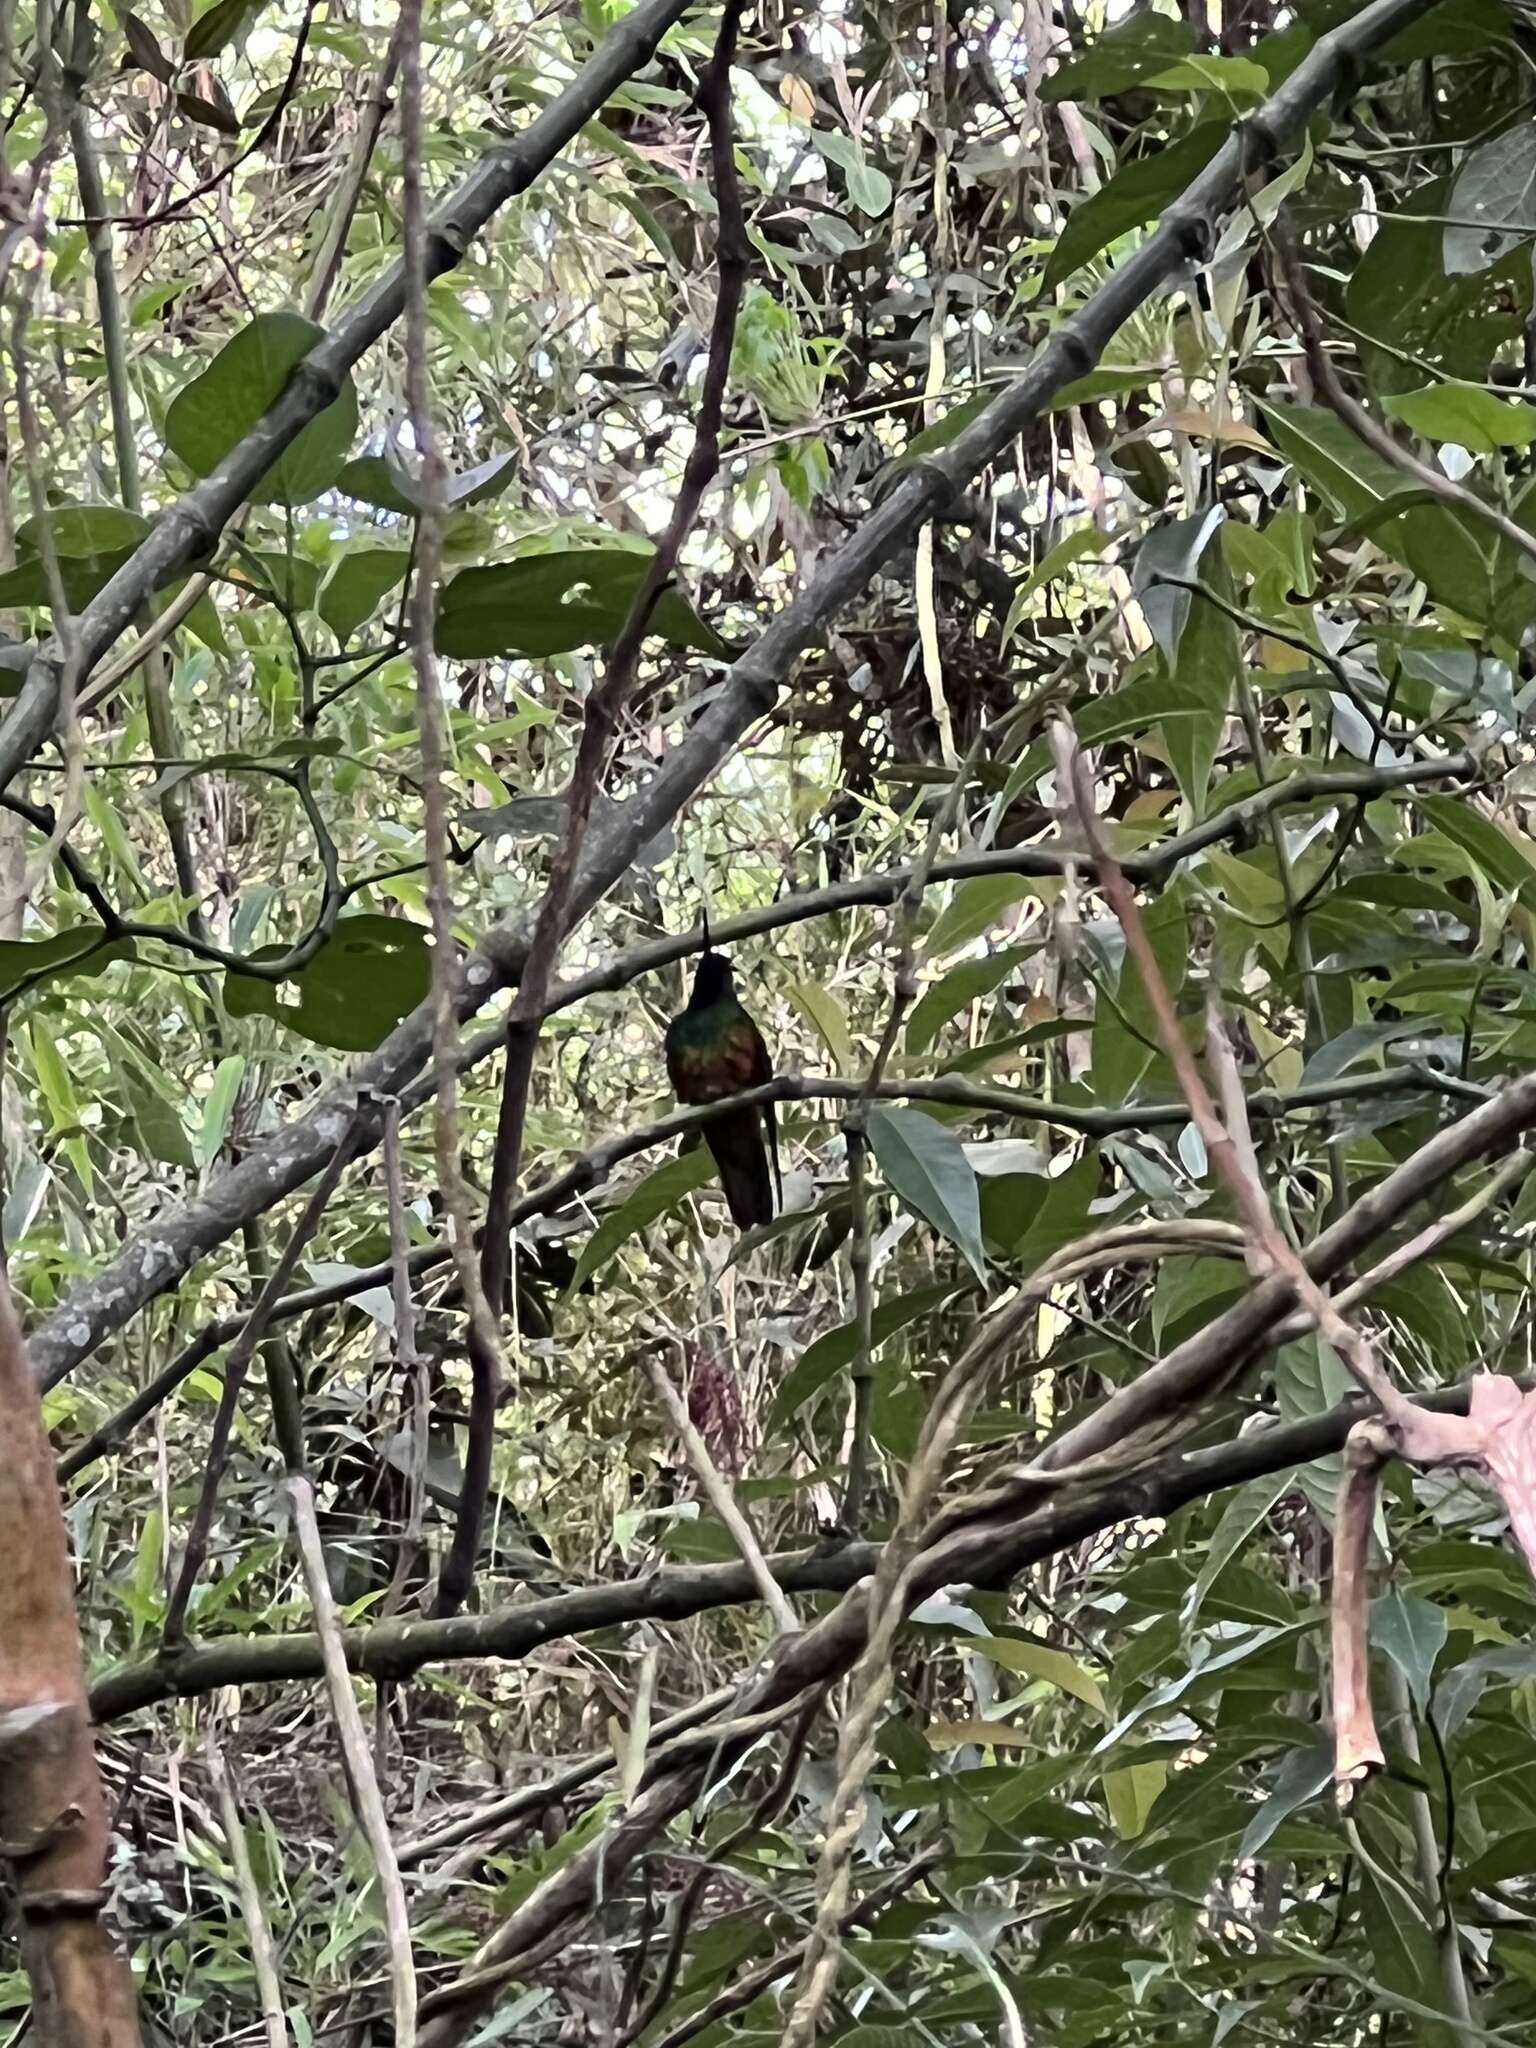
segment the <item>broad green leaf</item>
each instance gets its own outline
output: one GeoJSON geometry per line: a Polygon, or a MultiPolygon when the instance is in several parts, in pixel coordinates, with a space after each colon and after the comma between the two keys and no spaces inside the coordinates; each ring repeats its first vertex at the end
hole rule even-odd
{"type": "Polygon", "coordinates": [[[925,455],[936,452],[945,446],[980,414],[997,393],[995,389],[983,388],[952,406],[936,421],[911,436],[893,468],[925,455]]]}
{"type": "Polygon", "coordinates": [[[1448,277],[1486,271],[1536,232],[1536,121],[1525,119],[1467,154],[1456,175],[1446,211],[1452,216],[1443,230],[1443,264],[1448,277]]]}
{"type": "Polygon", "coordinates": [[[1448,1624],[1445,1610],[1434,1602],[1395,1589],[1371,1603],[1371,1640],[1394,1661],[1407,1681],[1413,1700],[1421,1715],[1427,1707],[1435,1663],[1447,1640],[1448,1624]]]}
{"type": "MultiPolygon", "coordinates": [[[[769,1410],[769,1428],[775,1428],[807,1401],[844,1366],[852,1362],[858,1349],[858,1326],[855,1319],[828,1331],[807,1347],[779,1387],[769,1410]]],[[[872,1345],[877,1349],[902,1328],[941,1307],[956,1292],[952,1286],[940,1285],[921,1289],[875,1304],[871,1320],[872,1345]]]]}
{"type": "MultiPolygon", "coordinates": [[[[649,566],[650,551],[610,547],[587,547],[519,557],[511,561],[462,570],[443,591],[436,624],[437,652],[456,659],[478,660],[511,654],[546,657],[586,646],[607,645],[617,638],[649,566]]],[[[675,589],[667,588],[651,612],[649,631],[672,644],[719,655],[724,644],[675,589]]]]}
{"type": "Polygon", "coordinates": [[[335,634],[339,643],[345,645],[356,630],[372,616],[385,596],[404,580],[411,559],[405,550],[353,549],[343,556],[325,582],[319,596],[319,614],[335,634]]]}
{"type": "MultiPolygon", "coordinates": [[[[223,984],[225,1006],[233,1017],[267,1016],[314,1042],[350,1051],[372,1050],[429,993],[431,980],[430,936],[422,926],[375,912],[342,917],[306,965],[280,983],[227,971],[223,984]]],[[[257,965],[279,960],[289,948],[268,945],[248,956],[257,965]]]]}
{"type": "MultiPolygon", "coordinates": [[[[1313,1418],[1334,1406],[1353,1388],[1353,1383],[1331,1349],[1310,1336],[1281,1347],[1275,1354],[1275,1390],[1281,1420],[1295,1422],[1313,1418]]],[[[1335,1454],[1314,1461],[1294,1474],[1294,1479],[1325,1524],[1331,1529],[1343,1460],[1335,1454]]]]}
{"type": "Polygon", "coordinates": [[[871,163],[862,148],[850,137],[841,131],[817,130],[812,132],[811,141],[821,155],[844,170],[849,199],[860,212],[879,217],[889,211],[893,195],[891,181],[884,171],[871,163]]]}
{"type": "Polygon", "coordinates": [[[960,950],[997,925],[1007,910],[1041,892],[1042,884],[1036,879],[1001,874],[972,877],[957,883],[948,903],[935,919],[926,936],[925,949],[929,957],[937,960],[960,950]]]}
{"type": "Polygon", "coordinates": [[[907,1053],[916,1055],[926,1051],[943,1027],[976,1001],[991,993],[1032,950],[1026,947],[1010,947],[958,965],[927,987],[910,1012],[904,1036],[907,1053]]]}
{"type": "Polygon", "coordinates": [[[654,1221],[679,1209],[690,1194],[711,1183],[717,1172],[708,1148],[700,1144],[647,1173],[614,1209],[604,1216],[582,1248],[566,1292],[572,1293],[607,1262],[623,1244],[654,1221]]]}
{"type": "Polygon", "coordinates": [[[336,488],[345,495],[381,510],[404,517],[412,517],[420,510],[411,478],[385,454],[356,457],[344,465],[336,478],[336,488]]]}
{"type": "MultiPolygon", "coordinates": [[[[1237,626],[1226,613],[1203,597],[1195,596],[1179,642],[1171,678],[1179,693],[1178,715],[1162,723],[1163,737],[1183,795],[1197,816],[1203,812],[1211,770],[1228,712],[1241,658],[1241,646],[1237,626]]],[[[1220,594],[1230,596],[1227,573],[1219,558],[1213,558],[1204,577],[1220,594]]]]}
{"type": "Polygon", "coordinates": [[[1090,1149],[1059,1174],[1014,1173],[985,1181],[982,1191],[982,1208],[987,1235],[1007,1249],[1020,1275],[1028,1274],[1087,1230],[1089,1206],[1098,1192],[1103,1171],[1098,1156],[1090,1149]]]}
{"type": "Polygon", "coordinates": [[[1262,66],[1247,58],[1193,54],[1146,78],[1145,83],[1149,90],[1168,92],[1212,92],[1226,97],[1261,98],[1269,88],[1269,75],[1262,66]]]}
{"type": "Polygon", "coordinates": [[[109,938],[103,926],[87,924],[62,929],[46,939],[0,941],[0,999],[9,999],[19,990],[28,990],[65,976],[100,976],[113,962],[137,957],[137,948],[131,939],[109,938]]]}
{"type": "MultiPolygon", "coordinates": [[[[1453,209],[1451,180],[1440,178],[1404,193],[1397,214],[1386,213],[1371,244],[1355,265],[1344,296],[1347,318],[1381,346],[1364,346],[1364,360],[1372,383],[1378,391],[1400,391],[1422,386],[1426,370],[1472,381],[1484,380],[1498,348],[1518,334],[1531,304],[1530,252],[1515,246],[1489,268],[1448,276],[1443,261],[1444,219],[1453,209]]],[[[1470,238],[1482,240],[1475,227],[1470,238]]]]}
{"type": "Polygon", "coordinates": [[[1210,121],[1172,144],[1156,146],[1143,156],[1123,165],[1098,191],[1076,201],[1043,272],[1041,289],[1046,292],[1081,268],[1126,233],[1151,223],[1205,167],[1225,138],[1225,127],[1210,121]]]}
{"type": "Polygon", "coordinates": [[[1195,37],[1182,19],[1138,8],[1099,35],[1086,52],[1063,64],[1046,79],[1040,90],[1042,99],[1049,101],[1070,100],[1088,102],[1127,91],[1193,52],[1195,37]]]}
{"type": "Polygon", "coordinates": [[[1386,414],[1400,419],[1424,437],[1441,443],[1454,443],[1473,453],[1489,454],[1502,447],[1526,448],[1536,437],[1536,408],[1524,402],[1503,399],[1480,386],[1448,380],[1415,391],[1386,396],[1381,403],[1386,414]]]}
{"type": "Polygon", "coordinates": [[[1098,1681],[1084,1665],[1064,1652],[1030,1639],[1010,1637],[983,1637],[967,1644],[968,1648],[987,1656],[1008,1671],[1033,1680],[1043,1680],[1088,1705],[1107,1719],[1107,1707],[1103,1691],[1098,1681]]]}
{"type": "MultiPolygon", "coordinates": [[[[253,428],[287,385],[292,371],[323,337],[323,330],[296,312],[261,313],[228,341],[208,367],[173,399],[165,417],[166,440],[174,453],[197,477],[206,477],[253,428]]],[[[304,504],[332,487],[340,475],[359,420],[356,391],[349,373],[337,398],[311,419],[250,493],[252,503],[304,504]]]]}
{"type": "Polygon", "coordinates": [[[0,609],[52,607],[54,587],[42,551],[45,540],[51,541],[58,581],[71,611],[83,608],[127,560],[150,531],[150,522],[140,515],[114,505],[60,505],[43,518],[31,517],[18,526],[16,538],[16,566],[0,575],[0,609]]]}
{"type": "Polygon", "coordinates": [[[901,1199],[961,1249],[980,1281],[986,1278],[986,1257],[981,1238],[977,1178],[955,1133],[916,1109],[880,1107],[869,1112],[868,1130],[871,1147],[884,1175],[901,1199]]]}
{"type": "Polygon", "coordinates": [[[1213,506],[1199,514],[1163,521],[1147,534],[1136,553],[1132,585],[1169,674],[1176,676],[1179,647],[1195,596],[1185,585],[1201,578],[1201,562],[1226,520],[1223,507],[1213,506]]]}
{"type": "Polygon", "coordinates": [[[1529,906],[1536,907],[1536,842],[1499,825],[1465,802],[1452,797],[1429,796],[1421,800],[1421,809],[1431,825],[1469,855],[1485,877],[1503,890],[1518,894],[1529,906]]]}
{"type": "MultiPolygon", "coordinates": [[[[1133,961],[1123,956],[1112,1003],[1101,994],[1095,1008],[1092,1039],[1093,1055],[1089,1078],[1097,1098],[1115,1105],[1126,1101],[1141,1082],[1153,1060],[1158,1043],[1156,1021],[1150,1001],[1133,961]]],[[[1169,993],[1177,1002],[1189,965],[1188,931],[1180,888],[1170,886],[1143,911],[1143,922],[1169,993]]]]}
{"type": "Polygon", "coordinates": [[[225,1055],[215,1070],[212,1083],[204,1104],[197,1145],[198,1164],[206,1168],[217,1158],[225,1143],[246,1067],[244,1055],[225,1055]]]}
{"type": "Polygon", "coordinates": [[[1490,1684],[1523,1682],[1536,1678],[1536,1646],[1519,1645],[1481,1651],[1453,1665],[1435,1688],[1433,1707],[1435,1726],[1446,1743],[1473,1713],[1490,1684]]]}

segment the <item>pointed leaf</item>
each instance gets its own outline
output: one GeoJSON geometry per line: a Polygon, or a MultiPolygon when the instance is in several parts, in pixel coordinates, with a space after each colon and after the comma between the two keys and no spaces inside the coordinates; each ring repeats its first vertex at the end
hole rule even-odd
{"type": "Polygon", "coordinates": [[[871,1111],[868,1122],[870,1144],[884,1174],[897,1194],[913,1209],[958,1246],[981,1281],[985,1279],[986,1261],[981,1238],[978,1181],[958,1136],[932,1118],[915,1109],[882,1107],[871,1111]]]}

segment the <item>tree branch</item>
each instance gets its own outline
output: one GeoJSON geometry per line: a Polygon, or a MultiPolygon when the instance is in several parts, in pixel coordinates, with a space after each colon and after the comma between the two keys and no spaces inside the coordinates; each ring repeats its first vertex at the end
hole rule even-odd
{"type": "MultiPolygon", "coordinates": [[[[1240,196],[1247,173],[1261,166],[1322,105],[1359,59],[1426,11],[1431,0],[1375,0],[1348,22],[1322,36],[1277,92],[1243,121],[1142,246],[1052,334],[1031,363],[938,456],[913,468],[731,668],[716,694],[636,798],[601,812],[587,836],[571,893],[572,920],[585,916],[773,704],[798,659],[911,534],[1073,380],[1088,372],[1125,321],[1161,286],[1209,246],[1215,219],[1240,196]]],[[[318,1171],[362,1094],[398,1095],[425,1062],[432,1034],[427,1007],[406,1018],[383,1045],[303,1116],[267,1140],[197,1197],[138,1237],[107,1270],[63,1302],[34,1333],[34,1361],[51,1379],[59,1376],[225,1237],[318,1171]]],[[[308,384],[355,342],[343,370],[399,311],[402,286],[397,269],[307,361],[257,432],[284,432],[274,456],[317,407],[301,410],[308,384]]],[[[84,613],[89,647],[109,644],[166,565],[179,567],[201,541],[173,524],[150,538],[84,613]]],[[[616,38],[628,52],[665,26],[675,0],[649,0],[613,31],[579,79],[511,148],[526,183],[536,136],[546,160],[570,127],[572,98],[616,71],[616,38]]],[[[461,1015],[469,1014],[522,972],[528,927],[519,919],[493,928],[464,968],[460,984],[461,1015]]],[[[35,668],[0,733],[0,789],[51,722],[57,678],[46,662],[35,668]]],[[[228,462],[184,502],[182,520],[202,532],[203,506],[233,508],[270,456],[228,462]]],[[[475,211],[511,174],[500,151],[444,213],[457,221],[475,211]]]]}

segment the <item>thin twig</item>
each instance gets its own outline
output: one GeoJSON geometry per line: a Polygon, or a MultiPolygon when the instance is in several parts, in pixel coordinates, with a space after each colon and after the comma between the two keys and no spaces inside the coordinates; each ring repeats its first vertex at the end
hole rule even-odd
{"type": "Polygon", "coordinates": [[[781,1634],[793,1634],[800,1627],[795,1612],[769,1569],[754,1531],[690,1418],[686,1407],[658,1354],[648,1352],[645,1361],[647,1373],[690,1462],[715,1511],[748,1567],[781,1634]]]}
{"type": "MultiPolygon", "coordinates": [[[[1110,850],[1095,810],[1093,787],[1069,720],[1061,719],[1053,728],[1061,802],[1068,808],[1094,860],[1098,885],[1119,923],[1156,1023],[1157,1034],[1214,1171],[1226,1186],[1253,1241],[1254,1250],[1272,1272],[1283,1274],[1349,1371],[1390,1419],[1409,1405],[1377,1363],[1369,1340],[1353,1328],[1312,1278],[1294,1247],[1279,1229],[1253,1162],[1241,1087],[1233,1084],[1222,1089],[1230,1123],[1219,1115],[1184,1034],[1131,887],[1110,850]]],[[[1232,1065],[1231,1050],[1219,1018],[1213,1018],[1207,1032],[1207,1049],[1223,1070],[1232,1065]]]]}
{"type": "Polygon", "coordinates": [[[410,646],[416,677],[433,946],[433,1070],[436,1088],[435,1153],[452,1252],[467,1314],[471,1388],[458,1512],[433,1599],[433,1613],[450,1615],[462,1604],[472,1586],[491,1474],[496,1409],[506,1373],[496,1316],[482,1288],[460,1148],[458,1074],[457,962],[445,778],[449,747],[433,637],[446,501],[446,474],[428,384],[427,219],[422,184],[421,0],[404,0],[398,37],[402,86],[403,203],[407,385],[414,442],[420,459],[415,580],[410,609],[410,646]]]}
{"type": "Polygon", "coordinates": [[[219,1815],[234,1876],[269,2048],[288,2048],[289,2042],[277,1949],[254,1870],[243,1823],[222,1750],[211,1728],[205,1739],[205,1759],[218,1804],[219,1815]]]}
{"type": "Polygon", "coordinates": [[[315,1513],[313,1486],[307,1477],[293,1477],[288,1486],[333,1716],[357,1807],[357,1817],[371,1853],[382,1896],[397,2048],[413,2048],[416,2040],[417,1990],[407,1905],[368,1737],[353,1690],[315,1513]]]}
{"type": "Polygon", "coordinates": [[[355,1126],[344,1135],[310,1197],[240,1331],[225,1362],[221,1395],[210,1436],[198,1503],[186,1541],[180,1573],[166,1609],[161,1638],[162,1655],[174,1654],[184,1640],[188,1606],[204,1563],[240,1395],[247,1372],[302,1253],[318,1226],[355,1149],[355,1126]]]}

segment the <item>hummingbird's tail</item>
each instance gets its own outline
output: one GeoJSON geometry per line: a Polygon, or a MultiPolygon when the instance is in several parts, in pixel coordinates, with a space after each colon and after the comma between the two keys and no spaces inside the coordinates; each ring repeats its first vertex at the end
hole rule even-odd
{"type": "Polygon", "coordinates": [[[737,1228],[743,1230],[772,1221],[774,1214],[773,1186],[760,1113],[756,1108],[745,1108],[712,1120],[705,1128],[706,1141],[717,1165],[731,1216],[737,1228]]]}

